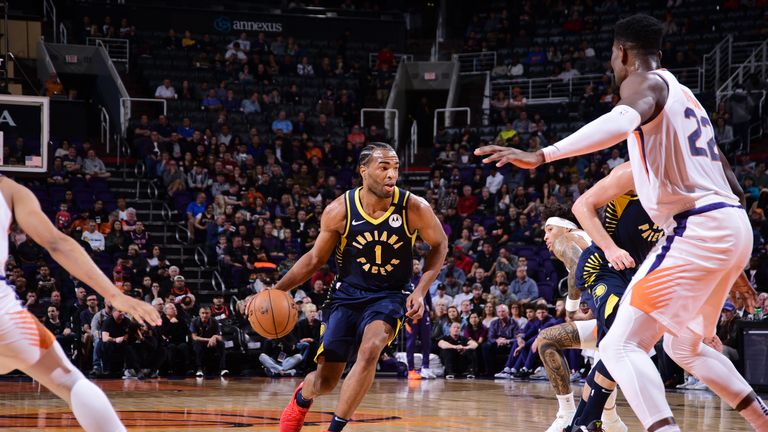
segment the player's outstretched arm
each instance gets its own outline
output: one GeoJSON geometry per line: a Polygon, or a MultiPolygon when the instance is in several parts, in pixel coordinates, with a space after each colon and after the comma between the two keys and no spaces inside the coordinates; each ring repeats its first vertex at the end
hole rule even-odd
{"type": "Polygon", "coordinates": [[[408,202],[408,225],[414,232],[418,232],[423,241],[429,245],[430,249],[427,255],[421,278],[413,294],[407,299],[407,317],[418,319],[424,311],[423,298],[431,285],[438,276],[447,254],[448,246],[448,240],[440,222],[430,206],[423,198],[412,195],[408,202]]]}
{"type": "Polygon", "coordinates": [[[579,197],[572,207],[572,211],[581,225],[597,246],[601,248],[614,269],[621,270],[628,268],[633,268],[636,264],[629,253],[618,247],[605,229],[596,210],[608,204],[612,200],[629,191],[634,189],[634,183],[630,163],[625,162],[612,170],[609,175],[598,182],[579,197]]]}
{"type": "Polygon", "coordinates": [[[337,244],[344,230],[346,221],[346,211],[343,195],[336,199],[323,211],[319,234],[312,249],[303,255],[296,263],[281,279],[273,288],[284,291],[288,291],[305,282],[321,267],[326,263],[337,244]]]}
{"type": "Polygon", "coordinates": [[[57,230],[43,212],[37,199],[31,191],[8,178],[2,180],[5,189],[11,191],[11,200],[15,219],[24,231],[33,239],[47,250],[56,261],[75,277],[94,289],[106,299],[110,301],[115,308],[129,314],[140,322],[146,322],[152,325],[161,325],[161,320],[159,314],[150,304],[125,295],[116,287],[112,283],[96,265],[84,250],[76,241],[57,230]]]}
{"type": "Polygon", "coordinates": [[[621,101],[613,110],[589,123],[559,142],[536,152],[526,152],[511,148],[496,146],[484,146],[475,150],[475,155],[488,157],[483,158],[483,163],[494,163],[498,166],[511,163],[521,168],[534,168],[544,163],[591,153],[610,147],[624,140],[636,128],[659,112],[666,101],[667,93],[666,85],[661,79],[650,74],[636,73],[629,76],[621,85],[621,101]]]}

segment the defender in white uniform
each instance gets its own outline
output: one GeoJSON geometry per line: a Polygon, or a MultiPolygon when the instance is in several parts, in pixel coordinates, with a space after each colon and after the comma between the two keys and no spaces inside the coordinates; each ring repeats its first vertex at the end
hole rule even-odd
{"type": "Polygon", "coordinates": [[[665,228],[665,235],[639,268],[625,295],[614,323],[601,345],[602,359],[647,431],[673,432],[680,430],[665,399],[663,383],[647,353],[663,334],[665,351],[681,366],[706,384],[746,419],[755,430],[768,432],[768,408],[724,356],[701,342],[704,337],[713,337],[719,313],[731,286],[751,297],[755,292],[742,284],[732,285],[746,264],[752,247],[751,231],[747,215],[730,189],[721,165],[712,128],[705,111],[689,90],[677,82],[672,74],[660,69],[662,24],[648,15],[634,15],[616,23],[611,63],[621,94],[621,102],[609,113],[602,116],[556,144],[533,153],[493,145],[477,149],[476,155],[490,155],[483,162],[500,164],[511,163],[523,168],[534,168],[543,163],[594,152],[627,140],[636,189],[643,206],[654,222],[665,228]]]}
{"type": "MultiPolygon", "coordinates": [[[[0,236],[0,318],[0,374],[5,374],[17,368],[39,382],[68,403],[81,426],[87,431],[102,432],[113,432],[126,430],[103,392],[86,378],[68,359],[53,335],[28,311],[22,307],[14,289],[5,283],[5,266],[8,256],[8,235],[0,236]]],[[[94,289],[111,302],[116,309],[126,312],[141,322],[157,325],[162,324],[159,315],[151,305],[127,296],[117,289],[99,269],[79,244],[56,229],[42,211],[36,197],[27,189],[8,178],[0,175],[0,227],[7,233],[14,218],[27,235],[49,251],[52,257],[74,276],[94,289]]]]}

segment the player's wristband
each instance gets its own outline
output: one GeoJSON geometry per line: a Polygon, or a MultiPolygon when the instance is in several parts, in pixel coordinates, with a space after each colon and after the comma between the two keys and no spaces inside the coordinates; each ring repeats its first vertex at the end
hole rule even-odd
{"type": "Polygon", "coordinates": [[[575,300],[569,299],[571,298],[566,298],[565,305],[565,310],[568,312],[574,312],[578,310],[580,305],[581,301],[580,299],[575,300]]]}

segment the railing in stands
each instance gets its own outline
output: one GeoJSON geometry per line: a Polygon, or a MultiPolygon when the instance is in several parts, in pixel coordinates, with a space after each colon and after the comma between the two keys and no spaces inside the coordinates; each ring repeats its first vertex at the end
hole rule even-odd
{"type": "Polygon", "coordinates": [[[67,44],[68,42],[68,32],[66,27],[63,22],[59,24],[58,33],[58,42],[63,44],[67,44]]]}
{"type": "Polygon", "coordinates": [[[494,50],[487,52],[477,52],[454,54],[452,56],[452,61],[457,61],[460,65],[460,73],[469,72],[480,72],[493,70],[497,63],[497,54],[494,50]]]}
{"type": "Polygon", "coordinates": [[[108,155],[110,152],[110,120],[109,115],[105,107],[100,106],[100,125],[99,129],[100,133],[100,141],[106,145],[106,151],[108,155]]]}
{"type": "Polygon", "coordinates": [[[415,157],[418,150],[418,123],[414,120],[411,127],[410,132],[410,142],[406,154],[406,168],[415,161],[415,157]]]}
{"type": "Polygon", "coordinates": [[[125,73],[129,72],[130,56],[130,43],[128,39],[114,38],[107,38],[89,37],[85,40],[87,45],[98,46],[102,46],[107,52],[111,60],[115,63],[120,63],[125,65],[125,73]]]}
{"type": "MultiPolygon", "coordinates": [[[[413,62],[414,58],[412,54],[396,53],[394,55],[395,60],[395,64],[399,64],[402,62],[413,62]]],[[[369,53],[369,68],[376,68],[378,61],[377,56],[378,58],[378,53],[373,53],[369,53]]]]}
{"type": "Polygon", "coordinates": [[[702,63],[702,71],[703,78],[702,87],[702,91],[713,91],[719,88],[724,79],[729,75],[730,71],[731,59],[733,43],[733,36],[729,35],[715,46],[710,52],[703,56],[702,63]]]}
{"type": "MultiPolygon", "coordinates": [[[[520,89],[528,104],[536,104],[566,102],[572,98],[581,95],[588,85],[599,83],[603,78],[602,74],[590,74],[586,75],[580,75],[567,80],[552,77],[542,78],[491,81],[492,98],[499,91],[504,91],[508,97],[512,94],[512,90],[516,87],[520,89]]],[[[672,69],[668,70],[675,75],[681,83],[687,86],[695,93],[701,93],[703,86],[703,76],[702,71],[699,67],[672,69]]]]}
{"type": "Polygon", "coordinates": [[[759,73],[759,78],[762,83],[768,76],[766,73],[768,70],[768,38],[761,45],[757,47],[745,62],[741,64],[731,76],[717,89],[716,100],[718,104],[727,95],[732,94],[737,87],[743,84],[748,76],[754,73],[759,73]]]}
{"type": "Polygon", "coordinates": [[[58,31],[56,8],[53,0],[43,0],[43,13],[44,21],[50,21],[54,40],[55,44],[59,42],[57,31],[58,31]]]}
{"type": "Polygon", "coordinates": [[[453,117],[451,113],[460,112],[466,112],[467,116],[467,125],[471,124],[471,109],[468,107],[456,107],[454,108],[443,108],[435,110],[433,116],[433,130],[436,131],[438,130],[438,119],[440,112],[445,113],[444,118],[444,124],[446,128],[453,127],[453,117]]]}

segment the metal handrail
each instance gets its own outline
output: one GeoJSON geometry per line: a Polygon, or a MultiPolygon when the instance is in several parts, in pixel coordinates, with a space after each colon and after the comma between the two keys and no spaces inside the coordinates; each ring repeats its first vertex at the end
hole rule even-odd
{"type": "Polygon", "coordinates": [[[709,52],[702,57],[702,90],[707,91],[719,88],[721,76],[721,73],[729,74],[732,56],[733,36],[729,34],[709,52]],[[712,85],[708,85],[711,79],[712,85]],[[725,67],[721,67],[724,63],[725,67]],[[710,72],[710,64],[712,69],[710,72]]]}
{"type": "Polygon", "coordinates": [[[137,178],[142,178],[145,176],[146,172],[146,165],[140,162],[135,165],[134,166],[134,173],[137,178]]]}
{"type": "Polygon", "coordinates": [[[194,257],[195,261],[198,265],[199,266],[203,268],[207,268],[208,266],[208,257],[204,250],[199,246],[197,246],[194,253],[194,257]]]}
{"type": "Polygon", "coordinates": [[[750,73],[754,72],[756,68],[760,68],[762,78],[766,78],[766,68],[768,65],[768,40],[765,40],[760,46],[756,48],[747,60],[717,89],[716,98],[716,103],[719,104],[723,95],[727,94],[733,91],[735,86],[744,82],[745,77],[750,73]]]}
{"type": "Polygon", "coordinates": [[[173,213],[170,207],[165,203],[163,203],[161,209],[161,214],[164,220],[164,221],[169,222],[172,220],[172,215],[173,213]]]}
{"type": "Polygon", "coordinates": [[[66,27],[64,23],[60,23],[58,28],[59,34],[59,39],[58,41],[63,44],[67,44],[68,42],[68,32],[66,27]]]}
{"type": "MultiPolygon", "coordinates": [[[[437,129],[438,118],[438,114],[441,112],[449,113],[452,112],[467,112],[467,124],[471,124],[471,109],[468,107],[458,107],[454,108],[443,108],[435,110],[433,116],[433,131],[436,135],[438,128],[437,129]]],[[[444,117],[444,121],[445,127],[451,127],[451,121],[450,116],[446,114],[444,117]]]]}
{"type": "Polygon", "coordinates": [[[452,57],[452,61],[460,62],[460,72],[479,72],[492,70],[497,64],[497,53],[494,51],[487,51],[483,52],[477,52],[453,54],[452,57]]]}
{"type": "Polygon", "coordinates": [[[120,110],[121,130],[123,137],[127,137],[127,129],[129,121],[132,117],[132,107],[130,102],[144,102],[161,103],[163,106],[163,115],[167,115],[167,101],[163,99],[141,98],[121,97],[120,100],[120,110]],[[126,106],[126,102],[128,103],[127,109],[126,106]]]}
{"type": "Polygon", "coordinates": [[[130,42],[128,39],[118,38],[92,37],[86,37],[86,45],[94,45],[103,47],[106,51],[111,61],[125,64],[126,72],[129,72],[130,56],[130,42]]]}
{"type": "Polygon", "coordinates": [[[224,292],[226,291],[226,286],[223,280],[220,275],[219,276],[218,270],[214,270],[212,274],[211,280],[212,286],[214,290],[218,289],[219,291],[224,292]],[[222,288],[219,289],[217,288],[217,284],[222,288]]]}
{"type": "MultiPolygon", "coordinates": [[[[179,224],[180,225],[176,225],[175,236],[176,239],[180,244],[185,245],[189,244],[191,237],[189,230],[185,227],[183,225],[179,224]],[[186,240],[182,240],[182,234],[186,234],[186,240]]],[[[183,255],[183,247],[182,249],[182,257],[183,255]]]]}
{"type": "Polygon", "coordinates": [[[411,131],[411,141],[408,150],[409,150],[406,155],[406,159],[407,165],[415,161],[415,156],[418,150],[418,128],[417,121],[414,120],[412,124],[411,131]]]}
{"type": "Polygon", "coordinates": [[[53,31],[54,42],[58,44],[58,37],[56,32],[57,30],[57,25],[56,8],[53,0],[44,0],[43,3],[44,12],[44,16],[46,19],[50,13],[53,23],[52,27],[53,31]]]}
{"type": "Polygon", "coordinates": [[[150,199],[154,200],[158,198],[159,192],[157,187],[153,182],[149,181],[151,182],[147,182],[147,195],[150,199]]]}
{"type": "Polygon", "coordinates": [[[399,143],[399,136],[400,132],[399,125],[399,112],[397,109],[387,108],[363,108],[360,112],[360,120],[361,128],[365,128],[365,118],[364,114],[367,112],[381,112],[385,114],[384,128],[389,132],[389,136],[393,138],[393,141],[395,149],[398,149],[399,143]],[[394,113],[394,134],[389,125],[390,122],[387,121],[387,117],[389,113],[394,113]]]}
{"type": "Polygon", "coordinates": [[[106,151],[108,155],[110,152],[110,120],[109,115],[105,107],[101,106],[100,109],[100,138],[102,142],[106,144],[106,151]]]}

